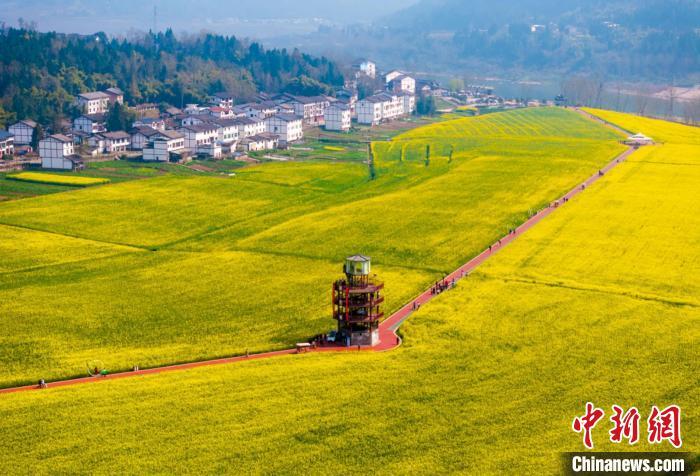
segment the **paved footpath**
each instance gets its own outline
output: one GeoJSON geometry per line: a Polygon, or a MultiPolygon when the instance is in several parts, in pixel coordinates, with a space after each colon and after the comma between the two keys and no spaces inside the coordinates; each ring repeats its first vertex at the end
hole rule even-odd
{"type": "MultiPolygon", "coordinates": [[[[469,274],[488,259],[559,208],[565,205],[568,200],[583,192],[590,186],[602,178],[604,174],[622,162],[634,152],[635,148],[629,148],[598,172],[546,208],[541,210],[519,226],[511,233],[503,237],[481,253],[444,278],[445,283],[457,282],[469,274]]],[[[296,348],[277,351],[204,361],[173,365],[135,371],[110,374],[106,376],[80,378],[47,383],[45,388],[52,388],[120,379],[137,376],[154,374],[247,361],[264,359],[288,355],[297,354],[296,348]]],[[[326,346],[310,350],[309,353],[367,351],[378,352],[391,350],[402,344],[396,332],[403,322],[415,312],[414,306],[418,308],[438,296],[428,289],[398,310],[380,324],[380,343],[373,347],[356,347],[326,346]]],[[[28,391],[40,389],[38,385],[0,389],[0,394],[28,391]]]]}

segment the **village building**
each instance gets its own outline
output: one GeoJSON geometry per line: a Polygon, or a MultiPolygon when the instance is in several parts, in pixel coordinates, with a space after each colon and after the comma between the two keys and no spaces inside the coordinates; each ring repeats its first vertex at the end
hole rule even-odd
{"type": "Polygon", "coordinates": [[[84,114],[74,119],[72,129],[75,131],[83,132],[89,134],[96,134],[106,130],[106,116],[102,113],[96,113],[94,114],[84,114]]]}
{"type": "Polygon", "coordinates": [[[110,100],[110,96],[103,92],[90,92],[79,94],[76,99],[77,106],[86,114],[92,114],[105,113],[108,111],[110,100]]]}
{"type": "Polygon", "coordinates": [[[180,122],[183,127],[186,126],[200,125],[203,124],[210,123],[215,119],[210,116],[201,114],[195,114],[191,115],[188,115],[182,118],[180,122]]]}
{"type": "MultiPolygon", "coordinates": [[[[231,144],[235,144],[239,139],[239,123],[234,119],[215,119],[209,123],[218,126],[218,142],[225,146],[231,146],[231,144]]],[[[233,147],[235,150],[235,145],[233,147]]]]}
{"type": "Polygon", "coordinates": [[[131,142],[131,146],[132,150],[141,150],[145,148],[153,139],[160,136],[161,132],[151,127],[147,126],[139,126],[134,128],[130,130],[131,142]]]}
{"type": "Polygon", "coordinates": [[[7,131],[0,130],[0,158],[6,158],[6,156],[10,156],[14,155],[14,144],[15,138],[13,134],[7,131]]]}
{"type": "Polygon", "coordinates": [[[359,124],[370,125],[377,125],[382,122],[383,114],[382,115],[383,107],[383,103],[382,99],[376,96],[371,96],[359,101],[356,106],[357,116],[357,120],[359,124]]]}
{"type": "Polygon", "coordinates": [[[153,103],[144,103],[136,105],[131,109],[136,113],[138,117],[144,117],[153,114],[157,116],[159,112],[158,105],[153,103]]]}
{"type": "Polygon", "coordinates": [[[185,143],[185,148],[189,149],[195,153],[198,154],[200,150],[209,145],[218,141],[219,133],[219,126],[212,124],[203,123],[203,124],[183,126],[180,131],[184,135],[185,143]]]}
{"type": "Polygon", "coordinates": [[[173,156],[179,155],[177,153],[185,149],[185,135],[176,131],[163,131],[151,141],[148,145],[143,148],[143,160],[148,161],[169,162],[173,156]]]}
{"type": "Polygon", "coordinates": [[[415,94],[416,90],[416,80],[408,75],[401,75],[396,77],[387,83],[387,88],[388,90],[398,94],[405,92],[412,94],[415,94]]]}
{"type": "Polygon", "coordinates": [[[234,120],[239,127],[239,138],[246,138],[266,132],[266,124],[264,120],[249,118],[239,118],[234,120]]]}
{"type": "Polygon", "coordinates": [[[330,105],[329,99],[323,96],[293,96],[293,98],[285,103],[294,107],[294,113],[298,116],[303,117],[304,123],[311,125],[321,125],[324,120],[325,109],[330,105]]]}
{"type": "Polygon", "coordinates": [[[343,88],[336,90],[335,95],[337,101],[344,103],[350,106],[354,112],[354,107],[358,100],[358,92],[354,89],[343,88]]]}
{"type": "Polygon", "coordinates": [[[168,116],[173,117],[181,114],[184,112],[180,109],[175,107],[167,107],[169,108],[165,109],[164,116],[168,116]]]}
{"type": "Polygon", "coordinates": [[[280,106],[272,101],[266,101],[259,103],[250,103],[239,106],[237,109],[241,111],[246,117],[265,120],[279,113],[280,111],[280,106]]]}
{"type": "Polygon", "coordinates": [[[331,131],[337,131],[346,132],[350,130],[352,123],[352,113],[351,108],[349,105],[338,102],[329,106],[326,110],[325,117],[325,129],[331,131]]]}
{"type": "Polygon", "coordinates": [[[198,115],[203,113],[203,111],[207,108],[201,107],[197,104],[189,103],[191,104],[187,104],[184,110],[184,114],[191,115],[198,115]]]}
{"type": "Polygon", "coordinates": [[[89,138],[90,145],[96,149],[98,153],[105,153],[109,154],[121,152],[125,152],[129,149],[131,142],[131,138],[130,134],[124,131],[118,131],[114,132],[103,132],[95,135],[89,138]]]}
{"type": "Polygon", "coordinates": [[[208,98],[208,102],[219,107],[231,109],[234,105],[234,100],[235,96],[233,94],[225,92],[219,92],[215,93],[208,98]]]}
{"type": "Polygon", "coordinates": [[[266,119],[266,130],[271,133],[279,136],[279,144],[282,146],[286,146],[291,143],[301,140],[304,136],[303,127],[303,119],[299,116],[292,114],[277,114],[266,119]]]}
{"type": "Polygon", "coordinates": [[[15,123],[8,128],[9,133],[14,134],[14,141],[15,145],[31,145],[34,133],[34,132],[37,127],[37,122],[27,119],[15,123]]]}
{"type": "Polygon", "coordinates": [[[109,96],[109,103],[112,104],[118,103],[123,105],[124,101],[124,92],[117,87],[114,87],[106,89],[106,90],[103,92],[109,96]]]}
{"type": "Polygon", "coordinates": [[[410,114],[415,108],[415,96],[406,93],[398,95],[383,92],[359,101],[357,107],[357,112],[358,124],[376,125],[384,121],[389,121],[410,114]]]}
{"type": "Polygon", "coordinates": [[[245,152],[250,152],[272,150],[278,148],[279,144],[279,137],[270,133],[261,133],[263,134],[254,135],[241,140],[239,148],[245,152]]]}
{"type": "Polygon", "coordinates": [[[141,118],[132,123],[132,127],[139,127],[146,126],[160,131],[164,131],[166,129],[165,120],[158,118],[141,118]]]}
{"type": "Polygon", "coordinates": [[[75,145],[79,145],[84,143],[88,143],[89,139],[92,135],[92,134],[81,131],[79,131],[73,130],[70,135],[71,136],[75,145]]]}
{"type": "Polygon", "coordinates": [[[403,99],[403,115],[409,115],[416,111],[416,96],[412,94],[404,93],[399,96],[403,99]]]}
{"type": "Polygon", "coordinates": [[[233,109],[225,107],[214,106],[206,108],[206,112],[212,117],[219,119],[234,118],[236,115],[233,110],[233,109]]]}
{"type": "Polygon", "coordinates": [[[216,159],[222,158],[223,154],[221,143],[213,142],[209,144],[205,144],[198,146],[197,151],[196,150],[198,156],[205,157],[216,159]]]}
{"type": "Polygon", "coordinates": [[[376,77],[376,71],[377,73],[376,63],[365,59],[357,60],[353,65],[353,67],[356,71],[356,77],[358,78],[363,75],[375,79],[376,77]]]}
{"type": "Polygon", "coordinates": [[[50,169],[75,170],[83,168],[84,164],[81,158],[74,153],[74,145],[72,139],[62,134],[56,134],[43,139],[39,143],[39,153],[42,164],[42,168],[50,169]]]}
{"type": "Polygon", "coordinates": [[[387,84],[389,83],[400,76],[405,75],[406,74],[401,71],[397,70],[392,70],[392,71],[388,73],[384,76],[385,82],[387,84]]]}

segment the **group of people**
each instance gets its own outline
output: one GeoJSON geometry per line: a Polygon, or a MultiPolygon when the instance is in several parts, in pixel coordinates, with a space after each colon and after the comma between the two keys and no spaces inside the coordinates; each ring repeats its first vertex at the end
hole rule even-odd
{"type": "Polygon", "coordinates": [[[447,279],[443,279],[442,281],[436,282],[434,286],[431,289],[431,294],[436,295],[455,287],[455,280],[448,281],[447,279]]]}

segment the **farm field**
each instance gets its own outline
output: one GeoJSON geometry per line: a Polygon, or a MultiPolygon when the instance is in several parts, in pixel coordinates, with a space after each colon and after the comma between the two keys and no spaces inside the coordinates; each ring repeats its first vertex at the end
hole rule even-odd
{"type": "MultiPolygon", "coordinates": [[[[700,183],[699,156],[694,146],[670,143],[640,150],[590,188],[492,258],[456,288],[420,309],[401,329],[405,344],[391,353],[312,354],[0,397],[0,470],[28,466],[51,472],[183,472],[206,468],[206,472],[328,473],[330,460],[348,472],[403,474],[458,472],[485,474],[560,474],[560,452],[582,450],[581,436],[571,431],[571,422],[589,400],[610,413],[610,405],[637,406],[645,418],[651,406],[677,404],[683,409],[683,451],[698,452],[699,421],[694,411],[700,401],[700,306],[698,302],[700,219],[689,212],[700,183]],[[673,232],[672,248],[666,241],[673,232]]],[[[593,431],[597,451],[622,451],[624,447],[608,442],[607,420],[593,431]]],[[[643,439],[625,451],[671,451],[667,443],[652,447],[643,439]]],[[[640,131],[653,137],[658,132],[649,126],[640,131]]]]}
{"type": "Polygon", "coordinates": [[[457,120],[443,141],[453,150],[452,159],[443,154],[447,147],[438,140],[399,134],[394,143],[375,143],[375,180],[371,180],[368,165],[356,163],[297,162],[266,164],[237,170],[234,176],[183,177],[167,175],[6,203],[0,206],[0,225],[75,239],[75,255],[98,244],[106,248],[104,257],[60,263],[50,256],[45,259],[14,241],[3,250],[23,272],[0,275],[0,314],[8,317],[0,348],[0,387],[84,374],[87,360],[100,359],[111,371],[226,356],[287,347],[330,329],[334,325],[328,315],[328,290],[345,256],[359,252],[372,255],[378,272],[391,291],[387,311],[393,310],[455,266],[469,259],[524,218],[580,182],[622,150],[614,133],[569,111],[535,109],[457,120]],[[527,119],[542,136],[528,141],[527,119]],[[428,162],[418,152],[430,142],[432,151],[428,162]]]}
{"type": "Polygon", "coordinates": [[[76,187],[81,187],[105,184],[109,183],[109,179],[101,178],[87,177],[75,175],[67,175],[32,172],[22,172],[7,176],[8,179],[12,180],[45,184],[58,185],[64,185],[76,187]]]}

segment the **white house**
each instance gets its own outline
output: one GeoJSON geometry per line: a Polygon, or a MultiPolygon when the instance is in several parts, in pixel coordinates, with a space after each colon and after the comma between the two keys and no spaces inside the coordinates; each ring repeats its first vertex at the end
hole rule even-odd
{"type": "Polygon", "coordinates": [[[397,93],[407,92],[411,94],[415,94],[416,90],[416,80],[408,75],[400,75],[388,82],[388,89],[393,92],[399,94],[397,93]]]}
{"type": "Polygon", "coordinates": [[[395,119],[402,116],[410,114],[412,108],[415,108],[415,97],[407,94],[398,95],[387,93],[381,93],[367,98],[357,103],[357,111],[358,123],[363,124],[376,125],[383,121],[387,121],[395,119]]]}
{"type": "Polygon", "coordinates": [[[246,118],[241,118],[237,119],[234,119],[235,123],[239,126],[239,138],[245,138],[260,134],[266,132],[266,125],[265,121],[260,119],[246,118]]]}
{"type": "Polygon", "coordinates": [[[31,145],[34,131],[37,127],[37,123],[31,120],[27,119],[18,122],[14,124],[9,127],[9,133],[14,134],[14,143],[18,145],[31,145]]]}
{"type": "Polygon", "coordinates": [[[273,102],[267,101],[260,103],[249,103],[238,106],[237,109],[244,113],[246,117],[257,119],[262,119],[264,120],[280,112],[279,106],[273,102]]]}
{"type": "Polygon", "coordinates": [[[123,105],[124,101],[124,94],[122,90],[116,87],[105,89],[104,93],[109,96],[109,101],[111,104],[118,103],[123,105]]]}
{"type": "Polygon", "coordinates": [[[232,108],[234,104],[234,95],[230,93],[224,92],[218,92],[209,97],[209,101],[210,103],[223,108],[232,108]]]}
{"type": "Polygon", "coordinates": [[[185,148],[185,135],[176,131],[164,131],[152,140],[143,150],[143,161],[153,161],[166,162],[170,160],[170,153],[180,151],[185,148]]]}
{"type": "Polygon", "coordinates": [[[352,66],[358,71],[356,77],[363,75],[367,76],[373,79],[376,78],[376,63],[368,60],[359,60],[352,66]]]}
{"type": "Polygon", "coordinates": [[[264,133],[257,135],[251,136],[240,141],[240,147],[242,151],[249,152],[271,150],[278,148],[278,136],[270,133],[264,133]]]}
{"type": "Polygon", "coordinates": [[[153,139],[160,136],[161,132],[151,127],[145,126],[134,127],[130,132],[130,136],[131,146],[132,150],[141,150],[145,148],[153,139]]]}
{"type": "Polygon", "coordinates": [[[215,118],[221,119],[230,118],[234,118],[236,115],[233,110],[233,109],[225,107],[213,106],[206,109],[206,110],[209,115],[215,118]]]}
{"type": "Polygon", "coordinates": [[[103,132],[92,136],[89,140],[90,145],[97,148],[99,153],[110,153],[125,152],[130,146],[131,136],[127,132],[121,131],[117,131],[115,132],[103,132]]]}
{"type": "Polygon", "coordinates": [[[239,123],[234,119],[216,119],[207,123],[218,126],[218,142],[225,146],[229,146],[239,140],[240,131],[239,123]]]}
{"type": "Polygon", "coordinates": [[[381,123],[383,116],[383,100],[376,96],[371,96],[359,101],[356,106],[358,124],[375,125],[381,123]]]}
{"type": "Polygon", "coordinates": [[[304,134],[303,129],[303,121],[302,117],[292,114],[276,114],[265,120],[267,132],[278,135],[280,139],[280,143],[285,146],[290,143],[292,143],[302,139],[304,134]]]}
{"type": "Polygon", "coordinates": [[[90,114],[104,113],[108,111],[110,100],[110,96],[103,92],[89,92],[79,94],[76,99],[77,106],[85,113],[90,114]]]}
{"type": "Polygon", "coordinates": [[[209,144],[205,144],[198,146],[197,151],[198,155],[212,158],[217,159],[221,158],[223,154],[221,144],[214,142],[209,144]]]}
{"type": "Polygon", "coordinates": [[[14,155],[14,135],[4,130],[0,130],[0,159],[7,155],[14,155]]]}
{"type": "Polygon", "coordinates": [[[323,124],[325,109],[330,105],[330,101],[325,96],[315,96],[311,97],[303,96],[293,96],[293,99],[287,101],[288,104],[294,107],[294,112],[297,116],[301,116],[306,124],[317,125],[323,124]]]}
{"type": "Polygon", "coordinates": [[[204,124],[184,126],[179,130],[184,136],[185,144],[185,148],[189,149],[195,153],[199,153],[201,147],[217,142],[219,135],[219,126],[212,124],[202,123],[204,124]]]}
{"type": "Polygon", "coordinates": [[[404,93],[399,96],[403,99],[404,106],[403,104],[403,111],[404,115],[409,115],[413,113],[416,109],[416,96],[408,93],[404,93]]]}
{"type": "Polygon", "coordinates": [[[392,70],[392,71],[386,74],[385,77],[385,83],[389,83],[398,77],[403,75],[405,74],[401,71],[397,70],[392,70]]]}
{"type": "Polygon", "coordinates": [[[383,106],[382,117],[383,120],[391,120],[401,116],[405,114],[403,97],[391,94],[381,93],[378,96],[383,99],[382,106],[383,106]]]}
{"type": "Polygon", "coordinates": [[[160,118],[142,118],[135,121],[132,125],[133,128],[145,126],[161,131],[165,130],[165,121],[160,118]]]}
{"type": "Polygon", "coordinates": [[[340,131],[345,132],[349,131],[351,127],[352,115],[351,107],[349,105],[338,102],[339,103],[332,104],[326,109],[325,116],[325,129],[332,131],[340,131]]]}
{"type": "Polygon", "coordinates": [[[96,134],[106,130],[106,121],[104,113],[96,113],[94,114],[85,114],[78,117],[73,121],[73,130],[83,132],[89,134],[96,134]]]}
{"type": "Polygon", "coordinates": [[[42,163],[42,168],[52,169],[73,170],[83,168],[84,165],[80,157],[74,153],[74,145],[72,139],[64,135],[56,134],[43,139],[39,143],[39,153],[42,163]]]}

